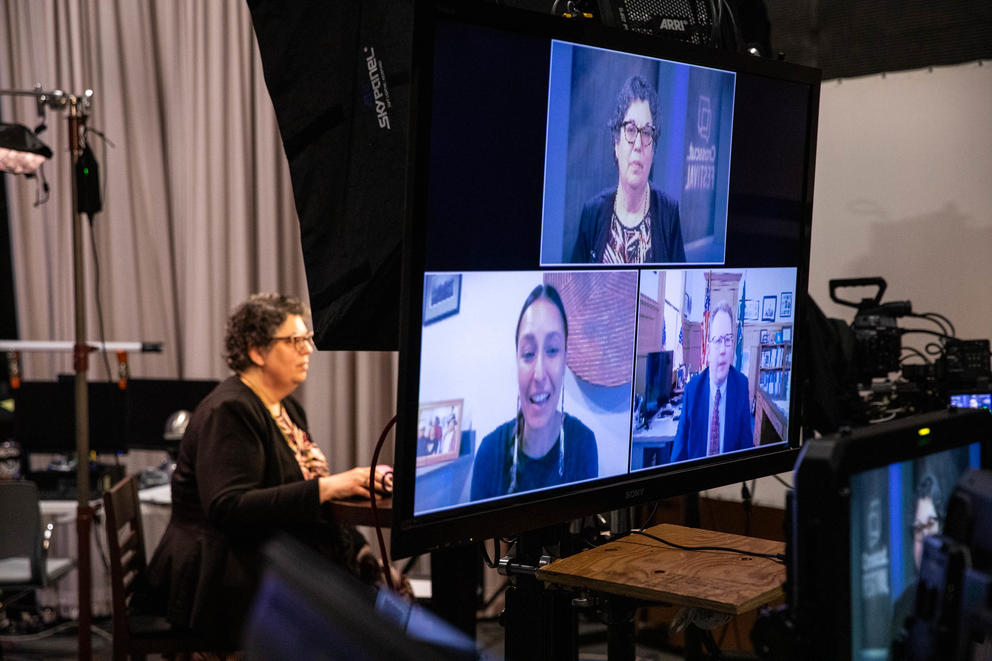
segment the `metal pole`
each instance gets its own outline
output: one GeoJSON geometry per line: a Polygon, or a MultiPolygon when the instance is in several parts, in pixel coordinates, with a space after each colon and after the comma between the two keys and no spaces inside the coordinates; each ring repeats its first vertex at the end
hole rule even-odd
{"type": "Polygon", "coordinates": [[[77,100],[72,97],[69,108],[68,125],[71,160],[71,186],[74,293],[75,321],[75,346],[74,350],[77,475],[77,530],[78,564],[77,568],[79,608],[78,619],[78,658],[88,661],[92,658],[91,621],[91,578],[90,538],[92,513],[89,503],[89,432],[87,370],[88,366],[88,348],[86,342],[86,322],[84,248],[82,220],[78,207],[76,167],[81,153],[80,142],[80,131],[84,118],[80,116],[77,100]]]}

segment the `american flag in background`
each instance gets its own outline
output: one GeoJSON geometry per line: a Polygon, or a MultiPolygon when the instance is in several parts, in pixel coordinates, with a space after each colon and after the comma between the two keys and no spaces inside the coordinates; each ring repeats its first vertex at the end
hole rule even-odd
{"type": "Polygon", "coordinates": [[[703,369],[707,362],[707,356],[709,333],[711,294],[710,280],[712,276],[712,272],[710,272],[706,280],[706,285],[704,307],[702,317],[701,344],[702,344],[701,361],[700,369],[703,369]]]}

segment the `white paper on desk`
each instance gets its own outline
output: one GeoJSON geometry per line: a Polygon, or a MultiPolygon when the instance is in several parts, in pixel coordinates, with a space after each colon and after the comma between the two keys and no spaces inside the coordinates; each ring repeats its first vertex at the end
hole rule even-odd
{"type": "Polygon", "coordinates": [[[145,489],[139,490],[139,500],[144,503],[158,504],[163,505],[171,505],[171,484],[165,484],[145,489]]]}

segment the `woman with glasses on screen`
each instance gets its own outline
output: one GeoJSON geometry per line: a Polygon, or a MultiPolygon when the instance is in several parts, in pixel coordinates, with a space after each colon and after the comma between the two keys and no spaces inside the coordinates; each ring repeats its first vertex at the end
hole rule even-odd
{"type": "Polygon", "coordinates": [[[602,192],[584,205],[571,261],[575,263],[610,263],[614,264],[649,263],[685,263],[685,254],[681,230],[678,203],[650,185],[649,179],[658,137],[658,98],[656,92],[640,76],[633,76],[625,81],[619,92],[614,112],[609,125],[614,145],[614,157],[618,170],[617,186],[602,192]]]}
{"type": "Polygon", "coordinates": [[[296,298],[272,294],[256,294],[236,308],[228,320],[225,344],[227,365],[236,373],[218,385],[195,409],[181,443],[172,483],[172,513],[169,525],[150,563],[148,572],[152,605],[162,608],[174,626],[193,629],[208,639],[235,648],[259,578],[259,549],[264,541],[277,533],[288,533],[369,580],[375,580],[379,566],[362,536],[353,528],[335,522],[322,508],[328,500],[369,496],[370,488],[384,494],[391,490],[391,471],[384,467],[369,486],[370,468],[356,468],[332,475],[322,451],[310,440],[303,408],[290,396],[307,378],[310,357],[316,346],[304,320],[305,306],[296,298]]]}
{"type": "Polygon", "coordinates": [[[474,462],[470,496],[473,501],[593,478],[598,475],[598,450],[593,432],[576,418],[564,412],[563,381],[565,375],[568,327],[565,309],[557,290],[552,285],[539,285],[528,295],[519,314],[515,339],[518,386],[518,412],[515,418],[501,425],[482,440],[474,462]]]}

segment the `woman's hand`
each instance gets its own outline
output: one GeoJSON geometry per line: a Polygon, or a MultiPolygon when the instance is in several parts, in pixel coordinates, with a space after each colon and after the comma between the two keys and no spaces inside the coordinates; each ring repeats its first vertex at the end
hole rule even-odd
{"type": "MultiPolygon", "coordinates": [[[[356,497],[369,498],[369,485],[370,467],[357,467],[348,471],[318,478],[319,482],[319,499],[321,503],[336,499],[344,499],[356,497]]],[[[372,486],[377,493],[384,495],[392,494],[392,468],[387,465],[379,464],[376,468],[375,480],[372,486]]]]}

